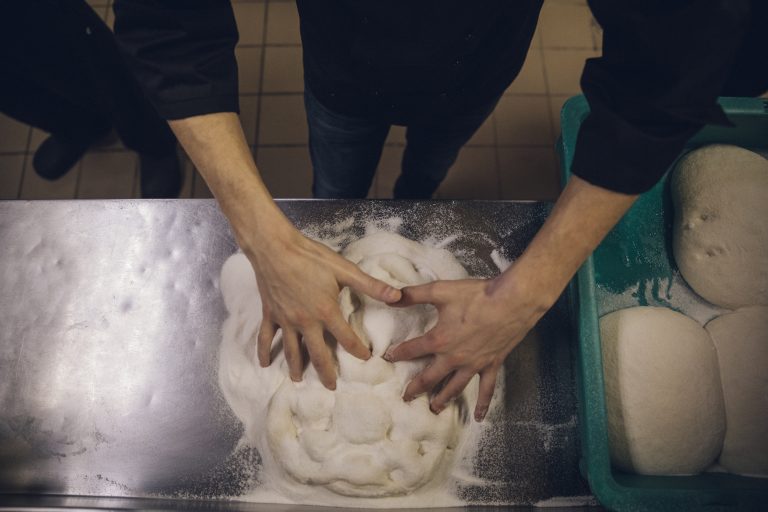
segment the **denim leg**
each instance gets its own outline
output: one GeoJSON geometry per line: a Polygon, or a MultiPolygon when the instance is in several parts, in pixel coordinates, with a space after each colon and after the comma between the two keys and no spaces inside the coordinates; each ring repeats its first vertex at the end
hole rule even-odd
{"type": "Polygon", "coordinates": [[[461,149],[469,140],[493,111],[500,98],[496,98],[491,103],[473,111],[457,115],[441,122],[412,124],[408,126],[406,133],[407,144],[403,155],[402,172],[395,185],[394,194],[395,199],[430,199],[447,174],[448,170],[456,160],[461,149]]]}
{"type": "Polygon", "coordinates": [[[311,92],[305,87],[305,104],[309,129],[309,146],[313,169],[313,197],[318,198],[365,198],[371,185],[390,126],[389,124],[365,119],[349,117],[333,112],[321,105],[311,92]]]}

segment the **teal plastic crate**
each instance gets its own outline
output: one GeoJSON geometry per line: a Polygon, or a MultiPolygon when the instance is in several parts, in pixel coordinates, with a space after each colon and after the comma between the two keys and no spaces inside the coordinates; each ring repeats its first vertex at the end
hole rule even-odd
{"type": "MultiPolygon", "coordinates": [[[[674,262],[671,247],[672,208],[666,175],[654,188],[641,196],[579,271],[571,286],[579,340],[577,363],[577,380],[582,448],[581,470],[595,495],[606,508],[619,511],[738,510],[768,510],[768,479],[748,477],[724,473],[709,473],[693,476],[645,476],[625,473],[613,468],[610,461],[598,315],[633,305],[667,306],[692,316],[717,315],[716,309],[696,297],[682,282],[674,262]]],[[[707,126],[689,141],[686,151],[711,143],[736,144],[768,155],[768,101],[751,98],[720,98],[720,103],[735,127],[707,126]]],[[[589,112],[588,103],[582,95],[568,99],[561,112],[561,136],[558,142],[563,182],[569,180],[578,131],[589,112]]]]}

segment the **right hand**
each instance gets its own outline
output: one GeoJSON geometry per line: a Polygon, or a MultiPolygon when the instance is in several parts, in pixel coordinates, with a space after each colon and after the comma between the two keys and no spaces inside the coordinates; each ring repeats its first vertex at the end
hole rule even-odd
{"type": "Polygon", "coordinates": [[[342,288],[347,287],[385,303],[395,303],[402,297],[399,290],[362,272],[357,266],[329,248],[305,237],[292,227],[260,249],[245,251],[254,269],[263,305],[263,318],[258,337],[258,358],[262,367],[269,367],[272,342],[278,329],[282,330],[283,348],[291,380],[301,381],[304,367],[301,345],[303,343],[323,385],[332,391],[336,386],[336,371],[332,350],[325,342],[324,333],[328,332],[352,355],[364,360],[371,358],[370,349],[363,344],[342,316],[337,299],[342,288]]]}

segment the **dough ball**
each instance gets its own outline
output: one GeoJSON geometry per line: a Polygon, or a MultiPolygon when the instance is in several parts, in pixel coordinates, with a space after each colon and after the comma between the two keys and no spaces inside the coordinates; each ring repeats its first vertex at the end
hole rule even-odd
{"type": "Polygon", "coordinates": [[[628,472],[651,475],[678,475],[699,473],[713,463],[720,452],[725,430],[725,417],[716,350],[708,334],[698,323],[684,315],[665,308],[649,307],[633,307],[608,314],[600,320],[610,450],[613,465],[628,472]]]}
{"type": "Polygon", "coordinates": [[[675,212],[673,243],[674,255],[682,275],[695,292],[713,304],[733,309],[753,305],[768,305],[768,197],[768,160],[755,153],[739,147],[727,145],[710,145],[694,151],[683,157],[672,175],[671,189],[675,212]]]}
{"type": "Polygon", "coordinates": [[[717,349],[724,397],[727,426],[723,448],[719,461],[722,466],[732,473],[759,475],[768,475],[768,307],[754,307],[741,309],[719,317],[709,322],[706,327],[717,349]]]}
{"type": "MultiPolygon", "coordinates": [[[[430,412],[426,395],[408,403],[403,402],[402,393],[413,375],[424,367],[425,361],[388,362],[380,357],[390,345],[423,335],[436,323],[437,313],[433,307],[420,305],[406,308],[393,308],[346,287],[339,296],[342,314],[363,343],[370,347],[373,357],[367,361],[358,360],[340,347],[335,348],[338,367],[337,391],[331,393],[323,387],[312,368],[308,368],[303,382],[297,384],[286,378],[270,402],[266,417],[267,439],[272,455],[289,477],[300,483],[323,486],[338,494],[360,497],[375,497],[403,495],[439,478],[449,468],[468,417],[467,411],[476,395],[476,378],[461,396],[437,416],[430,412]]],[[[448,251],[429,247],[390,233],[377,233],[353,243],[342,253],[367,273],[397,287],[426,283],[436,279],[457,279],[467,277],[466,271],[448,251]]]]}

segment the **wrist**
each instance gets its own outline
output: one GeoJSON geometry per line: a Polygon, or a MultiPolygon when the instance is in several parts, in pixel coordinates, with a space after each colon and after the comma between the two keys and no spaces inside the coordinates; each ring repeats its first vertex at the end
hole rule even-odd
{"type": "Polygon", "coordinates": [[[558,276],[557,268],[546,265],[529,266],[522,258],[506,271],[489,282],[487,293],[495,299],[513,302],[520,304],[521,297],[526,306],[542,315],[556,302],[569,280],[571,276],[558,276]]]}
{"type": "Polygon", "coordinates": [[[292,247],[297,243],[297,239],[303,235],[296,229],[275,204],[270,201],[272,208],[261,208],[246,215],[230,219],[237,241],[241,248],[247,255],[259,258],[266,253],[279,254],[292,247]]]}
{"type": "Polygon", "coordinates": [[[281,240],[292,237],[298,232],[271,197],[255,175],[243,173],[236,183],[211,188],[219,203],[222,212],[229,221],[234,235],[239,246],[249,257],[256,256],[268,251],[273,252],[281,240]]]}

